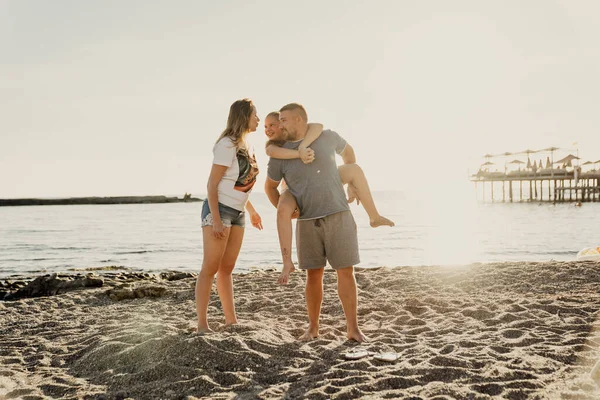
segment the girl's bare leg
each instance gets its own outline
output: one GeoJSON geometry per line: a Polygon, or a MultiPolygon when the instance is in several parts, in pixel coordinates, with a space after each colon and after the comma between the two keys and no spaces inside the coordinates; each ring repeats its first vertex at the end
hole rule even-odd
{"type": "Polygon", "coordinates": [[[218,271],[216,275],[217,286],[217,290],[223,310],[225,318],[225,325],[231,325],[237,323],[234,300],[233,283],[232,275],[242,244],[245,229],[238,226],[231,226],[226,248],[220,263],[218,271]]]}
{"type": "Polygon", "coordinates": [[[372,227],[385,226],[395,226],[394,222],[380,215],[376,207],[366,178],[362,169],[356,164],[345,164],[338,167],[338,169],[343,184],[352,185],[355,191],[357,197],[363,205],[370,219],[370,224],[372,227]]]}
{"type": "Polygon", "coordinates": [[[296,269],[292,261],[292,216],[297,208],[297,204],[295,199],[289,191],[285,191],[280,197],[277,209],[277,225],[279,240],[283,263],[283,268],[278,280],[278,284],[288,284],[289,275],[296,269]]]}

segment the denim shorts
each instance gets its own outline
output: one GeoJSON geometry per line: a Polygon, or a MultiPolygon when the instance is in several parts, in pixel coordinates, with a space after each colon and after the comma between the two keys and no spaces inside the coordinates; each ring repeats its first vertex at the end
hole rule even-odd
{"type": "MultiPolygon", "coordinates": [[[[221,220],[225,228],[229,228],[233,226],[245,227],[245,211],[240,211],[222,204],[218,202],[218,207],[220,215],[221,220]]],[[[204,200],[201,214],[202,222],[201,227],[209,226],[213,226],[213,218],[209,207],[208,200],[204,200]]]]}

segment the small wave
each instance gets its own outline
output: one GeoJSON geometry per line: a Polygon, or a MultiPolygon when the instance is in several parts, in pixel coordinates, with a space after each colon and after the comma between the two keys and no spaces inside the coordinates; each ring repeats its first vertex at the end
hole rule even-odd
{"type": "Polygon", "coordinates": [[[76,247],[72,246],[60,247],[55,247],[44,245],[31,245],[18,244],[14,245],[8,245],[0,247],[5,251],[16,250],[23,251],[21,250],[38,251],[48,251],[57,250],[62,251],[66,250],[71,251],[79,251],[92,250],[92,247],[76,247]]]}
{"type": "Polygon", "coordinates": [[[47,229],[49,230],[43,229],[8,229],[7,232],[10,233],[57,233],[72,232],[69,230],[57,230],[47,229]]]}
{"type": "Polygon", "coordinates": [[[51,258],[45,257],[47,258],[23,258],[17,259],[13,258],[9,259],[0,259],[0,261],[7,262],[22,262],[41,261],[54,261],[61,260],[59,261],[70,260],[74,260],[78,258],[76,257],[57,257],[51,258]]]}
{"type": "Polygon", "coordinates": [[[103,271],[122,270],[132,270],[134,269],[128,267],[122,266],[117,266],[113,265],[111,266],[96,267],[80,268],[71,268],[68,270],[73,271],[103,271]]]}
{"type": "Polygon", "coordinates": [[[538,251],[516,250],[509,250],[507,251],[501,251],[503,252],[495,251],[490,251],[484,252],[484,254],[494,256],[517,256],[521,255],[526,256],[574,256],[577,254],[577,251],[569,251],[565,250],[561,251],[538,251]]]}
{"type": "Polygon", "coordinates": [[[157,253],[163,253],[172,252],[175,250],[171,249],[159,249],[155,250],[141,250],[121,251],[115,252],[113,253],[119,255],[136,254],[157,253]]]}
{"type": "Polygon", "coordinates": [[[411,251],[424,252],[427,250],[426,249],[407,246],[393,246],[377,247],[373,247],[361,246],[359,251],[387,251],[396,250],[411,251]]]}
{"type": "Polygon", "coordinates": [[[53,250],[90,250],[93,248],[87,247],[51,247],[48,249],[53,250]]]}

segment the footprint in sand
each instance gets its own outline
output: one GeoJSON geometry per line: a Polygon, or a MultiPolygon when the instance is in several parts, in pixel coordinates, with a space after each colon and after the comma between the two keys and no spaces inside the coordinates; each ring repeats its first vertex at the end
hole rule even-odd
{"type": "Polygon", "coordinates": [[[440,354],[445,355],[452,353],[455,349],[455,346],[451,344],[444,346],[439,352],[440,354]]]}
{"type": "Polygon", "coordinates": [[[512,339],[517,339],[523,336],[525,333],[524,331],[515,329],[507,329],[503,331],[502,330],[502,334],[505,338],[512,339]]]}

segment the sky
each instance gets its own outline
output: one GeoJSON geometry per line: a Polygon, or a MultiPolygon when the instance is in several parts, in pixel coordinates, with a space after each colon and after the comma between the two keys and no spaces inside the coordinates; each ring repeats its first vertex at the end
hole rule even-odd
{"type": "MultiPolygon", "coordinates": [[[[291,2],[273,1],[57,1],[0,0],[0,198],[182,194],[204,195],[212,158],[212,146],[225,126],[229,107],[235,100],[248,97],[255,102],[260,118],[292,101],[305,105],[310,119],[336,131],[350,143],[374,190],[413,190],[426,195],[442,188],[449,190],[470,188],[467,175],[485,161],[482,155],[554,147],[562,148],[554,157],[577,151],[584,161],[600,159],[600,54],[598,50],[600,3],[594,0],[466,1],[364,1],[344,0],[291,2]]],[[[251,136],[261,168],[257,190],[262,192],[266,171],[263,122],[251,136]]]]}

